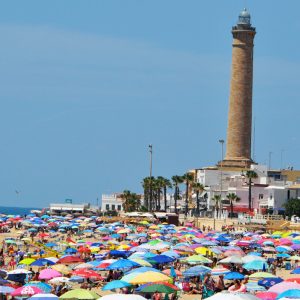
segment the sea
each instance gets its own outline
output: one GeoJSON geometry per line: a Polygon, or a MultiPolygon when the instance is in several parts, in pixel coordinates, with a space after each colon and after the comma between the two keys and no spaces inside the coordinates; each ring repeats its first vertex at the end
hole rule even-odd
{"type": "Polygon", "coordinates": [[[23,207],[10,207],[0,206],[0,214],[13,215],[25,215],[30,214],[30,211],[33,210],[41,210],[41,208],[37,208],[23,207]]]}

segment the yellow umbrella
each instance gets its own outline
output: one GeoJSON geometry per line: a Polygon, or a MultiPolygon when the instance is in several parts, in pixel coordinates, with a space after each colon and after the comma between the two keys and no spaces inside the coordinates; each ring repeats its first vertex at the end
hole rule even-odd
{"type": "Polygon", "coordinates": [[[60,264],[58,264],[56,265],[51,266],[51,268],[65,275],[69,274],[70,273],[71,273],[70,267],[69,269],[66,265],[60,264]]]}
{"type": "Polygon", "coordinates": [[[147,261],[140,258],[131,258],[133,259],[129,259],[131,260],[141,265],[141,266],[148,267],[152,267],[152,265],[147,261]]]}
{"type": "Polygon", "coordinates": [[[136,276],[129,280],[129,283],[134,284],[142,284],[156,282],[168,282],[172,279],[171,278],[164,274],[156,272],[150,271],[148,271],[144,273],[138,273],[137,276],[136,276]]]}
{"type": "Polygon", "coordinates": [[[275,278],[276,276],[270,273],[266,272],[257,272],[249,276],[249,278],[275,278]]]}
{"type": "Polygon", "coordinates": [[[31,258],[26,258],[22,260],[18,263],[20,264],[29,265],[35,261],[35,259],[31,258]]]}
{"type": "Polygon", "coordinates": [[[195,252],[199,254],[206,255],[208,253],[209,255],[213,254],[213,252],[207,248],[205,247],[197,247],[199,248],[195,248],[195,252]]]}
{"type": "Polygon", "coordinates": [[[122,245],[120,245],[117,249],[119,250],[128,249],[131,247],[125,244],[122,245]]]}
{"type": "Polygon", "coordinates": [[[160,228],[156,225],[152,225],[148,228],[151,229],[158,229],[160,228]]]}
{"type": "Polygon", "coordinates": [[[29,238],[23,238],[20,240],[25,241],[29,241],[30,243],[31,239],[29,238]]]}
{"type": "Polygon", "coordinates": [[[130,233],[130,229],[122,229],[117,232],[119,234],[130,233]]]}
{"type": "Polygon", "coordinates": [[[140,222],[139,223],[143,225],[148,225],[149,223],[149,222],[145,220],[140,222]]]}

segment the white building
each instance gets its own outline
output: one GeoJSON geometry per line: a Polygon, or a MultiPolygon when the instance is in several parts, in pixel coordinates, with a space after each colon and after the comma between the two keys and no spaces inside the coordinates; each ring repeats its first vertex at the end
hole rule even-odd
{"type": "Polygon", "coordinates": [[[122,194],[118,193],[114,193],[112,194],[102,194],[101,209],[101,211],[123,211],[123,201],[120,196],[122,194]]]}

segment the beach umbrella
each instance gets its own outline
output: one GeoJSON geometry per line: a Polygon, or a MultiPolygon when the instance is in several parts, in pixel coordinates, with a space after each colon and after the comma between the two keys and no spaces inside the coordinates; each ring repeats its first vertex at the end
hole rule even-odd
{"type": "Polygon", "coordinates": [[[291,274],[300,274],[300,267],[297,268],[291,271],[291,274]]]}
{"type": "Polygon", "coordinates": [[[131,284],[127,282],[120,280],[115,280],[113,281],[112,281],[106,284],[102,289],[104,291],[111,290],[115,289],[127,287],[132,285],[131,284]]]}
{"type": "Polygon", "coordinates": [[[226,268],[221,268],[215,267],[217,268],[213,268],[211,271],[212,275],[216,276],[219,275],[224,275],[230,273],[230,272],[231,271],[226,268]]]}
{"type": "Polygon", "coordinates": [[[247,293],[225,293],[221,292],[223,293],[217,293],[210,297],[209,297],[205,299],[214,300],[259,300],[259,298],[251,294],[247,293]]]}
{"type": "Polygon", "coordinates": [[[248,277],[251,278],[276,278],[276,276],[270,273],[266,272],[257,272],[252,274],[248,277]]]}
{"type": "Polygon", "coordinates": [[[0,286],[0,294],[7,294],[12,293],[15,289],[9,286],[0,286]]]}
{"type": "Polygon", "coordinates": [[[300,284],[292,282],[288,282],[284,281],[282,282],[272,286],[269,290],[270,292],[274,292],[278,294],[280,294],[284,292],[285,291],[293,289],[300,289],[300,284]]]}
{"type": "Polygon", "coordinates": [[[36,287],[32,286],[22,286],[22,287],[15,289],[11,294],[11,296],[15,297],[18,296],[22,296],[22,297],[35,295],[36,294],[42,293],[44,292],[40,289],[36,287]]]}
{"type": "Polygon", "coordinates": [[[98,279],[98,280],[102,279],[101,275],[100,275],[94,271],[93,270],[83,269],[78,269],[80,270],[76,270],[71,274],[85,278],[89,278],[98,279]]]}
{"type": "Polygon", "coordinates": [[[134,262],[135,262],[141,266],[145,266],[150,267],[152,266],[151,263],[150,263],[147,261],[143,259],[139,258],[131,258],[130,260],[134,262]]]}
{"type": "Polygon", "coordinates": [[[54,278],[50,280],[49,279],[49,283],[53,284],[57,284],[69,282],[69,278],[67,277],[56,277],[54,278]]]}
{"type": "Polygon", "coordinates": [[[57,277],[61,277],[62,275],[61,273],[53,269],[43,269],[45,270],[41,270],[41,271],[38,278],[41,279],[47,279],[45,280],[51,279],[57,277]]]}
{"type": "Polygon", "coordinates": [[[209,259],[201,255],[192,255],[185,259],[185,261],[191,264],[199,264],[212,263],[212,260],[209,259]]]}
{"type": "Polygon", "coordinates": [[[278,294],[277,293],[266,291],[268,292],[259,292],[255,294],[255,296],[263,300],[275,300],[278,294]]]}
{"type": "Polygon", "coordinates": [[[159,282],[157,283],[151,283],[142,285],[138,288],[137,289],[138,292],[147,293],[156,293],[154,292],[164,293],[168,294],[173,293],[179,290],[180,289],[176,286],[172,284],[165,282],[159,282]]]}
{"type": "Polygon", "coordinates": [[[266,270],[268,266],[266,262],[259,260],[254,260],[244,264],[243,267],[248,270],[266,270]]]}
{"type": "Polygon", "coordinates": [[[278,295],[276,299],[286,298],[293,299],[300,299],[300,289],[289,289],[278,295]]]}
{"type": "Polygon", "coordinates": [[[276,257],[283,258],[290,258],[290,255],[286,253],[280,253],[276,255],[276,257]]]}
{"type": "Polygon", "coordinates": [[[162,255],[159,255],[155,256],[149,259],[148,260],[152,263],[154,262],[156,264],[163,264],[168,263],[174,261],[174,258],[170,257],[171,256],[162,255]]]}
{"type": "Polygon", "coordinates": [[[39,259],[38,259],[30,264],[30,266],[41,266],[52,265],[56,264],[54,262],[45,258],[41,258],[39,259]]]}
{"type": "Polygon", "coordinates": [[[121,259],[111,264],[106,268],[109,270],[115,270],[130,269],[134,267],[138,267],[141,265],[133,261],[126,259],[121,259]]]}
{"type": "Polygon", "coordinates": [[[94,265],[90,263],[83,263],[81,264],[80,264],[74,267],[75,270],[80,269],[90,269],[94,267],[94,265]]]}
{"type": "Polygon", "coordinates": [[[147,299],[139,295],[135,294],[108,294],[110,295],[106,295],[100,298],[102,300],[145,300],[147,299]]]}
{"type": "Polygon", "coordinates": [[[54,300],[58,299],[60,298],[56,296],[56,295],[48,293],[44,293],[46,294],[37,294],[27,299],[30,300],[45,300],[43,299],[54,300]]]}
{"type": "Polygon", "coordinates": [[[52,266],[51,267],[51,268],[65,275],[71,273],[71,269],[65,265],[61,264],[56,264],[52,266]]]}
{"type": "Polygon", "coordinates": [[[248,255],[243,257],[242,258],[242,262],[244,263],[248,263],[254,261],[261,261],[266,262],[266,259],[262,257],[254,255],[248,255]]]}
{"type": "Polygon", "coordinates": [[[169,281],[170,279],[170,277],[162,273],[155,272],[151,271],[150,271],[143,273],[139,273],[130,280],[129,283],[136,284],[140,284],[156,282],[160,282],[169,281]]]}
{"type": "Polygon", "coordinates": [[[300,285],[300,277],[295,277],[291,278],[285,279],[286,282],[292,282],[299,283],[300,285]]]}
{"type": "MultiPolygon", "coordinates": [[[[169,250],[171,251],[166,251],[161,254],[167,256],[174,258],[179,258],[180,256],[177,252],[173,251],[169,250]]],[[[299,259],[300,261],[300,258],[299,259]]]]}
{"type": "Polygon", "coordinates": [[[42,290],[43,293],[50,293],[50,292],[52,289],[51,285],[48,284],[43,282],[30,282],[24,285],[25,286],[31,286],[36,287],[42,290]]]}
{"type": "Polygon", "coordinates": [[[73,277],[69,278],[69,281],[72,282],[80,283],[84,282],[85,278],[80,276],[71,276],[73,277]]]}
{"type": "Polygon", "coordinates": [[[9,283],[9,281],[2,278],[0,278],[0,285],[4,285],[9,283]]]}
{"type": "Polygon", "coordinates": [[[62,295],[59,299],[98,299],[100,296],[95,292],[78,288],[80,289],[75,289],[67,292],[62,295]]]}
{"type": "Polygon", "coordinates": [[[263,286],[267,288],[269,288],[283,281],[283,279],[279,277],[274,277],[276,278],[266,278],[258,281],[258,284],[263,286]]]}
{"type": "Polygon", "coordinates": [[[237,279],[240,280],[244,279],[244,275],[238,272],[231,272],[227,273],[224,277],[224,279],[229,280],[233,280],[237,279]]]}
{"type": "Polygon", "coordinates": [[[20,261],[19,260],[19,264],[24,265],[31,265],[34,261],[35,263],[35,259],[31,258],[26,258],[24,259],[20,261]]]}
{"type": "Polygon", "coordinates": [[[266,288],[260,285],[259,285],[255,282],[250,282],[246,284],[246,289],[248,292],[257,291],[266,291],[266,288]]]}
{"type": "Polygon", "coordinates": [[[188,277],[198,276],[203,275],[207,273],[211,272],[211,268],[204,266],[199,265],[199,266],[192,267],[183,272],[183,276],[188,277]]]}
{"type": "Polygon", "coordinates": [[[74,256],[67,256],[60,258],[57,262],[57,264],[61,264],[59,263],[65,264],[78,263],[85,262],[80,257],[74,256]]]}
{"type": "Polygon", "coordinates": [[[218,263],[223,264],[232,264],[230,263],[237,264],[243,264],[242,258],[239,256],[230,256],[226,258],[219,261],[218,263]]]}

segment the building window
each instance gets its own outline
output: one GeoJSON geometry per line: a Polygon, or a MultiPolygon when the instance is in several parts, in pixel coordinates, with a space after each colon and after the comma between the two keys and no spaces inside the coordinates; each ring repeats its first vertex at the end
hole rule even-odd
{"type": "Polygon", "coordinates": [[[118,205],[118,211],[121,211],[122,207],[121,205],[118,205]]]}
{"type": "Polygon", "coordinates": [[[115,205],[112,205],[112,210],[115,210],[115,205]]]}
{"type": "Polygon", "coordinates": [[[263,199],[264,197],[264,195],[263,194],[259,194],[259,199],[263,199]]]}
{"type": "Polygon", "coordinates": [[[109,204],[106,204],[106,209],[108,212],[109,208],[109,204]]]}

